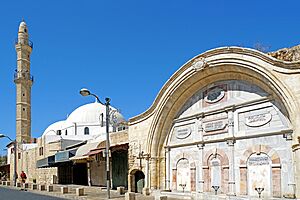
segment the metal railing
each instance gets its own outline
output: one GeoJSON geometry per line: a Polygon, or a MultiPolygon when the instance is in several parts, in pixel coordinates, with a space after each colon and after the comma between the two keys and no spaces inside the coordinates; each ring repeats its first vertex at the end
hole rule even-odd
{"type": "Polygon", "coordinates": [[[25,72],[15,72],[14,75],[14,80],[23,79],[27,80],[31,80],[33,82],[34,81],[34,77],[31,75],[29,74],[31,73],[25,72]]]}
{"type": "Polygon", "coordinates": [[[24,44],[30,46],[32,49],[33,47],[33,42],[29,40],[23,40],[23,42],[19,42],[19,40],[17,37],[15,40],[15,44],[24,44]]]}

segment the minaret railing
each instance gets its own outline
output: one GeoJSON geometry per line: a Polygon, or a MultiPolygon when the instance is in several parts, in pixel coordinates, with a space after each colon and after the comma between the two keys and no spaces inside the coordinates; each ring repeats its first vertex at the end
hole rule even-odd
{"type": "Polygon", "coordinates": [[[34,78],[30,73],[26,72],[18,71],[19,72],[15,72],[14,75],[14,80],[22,79],[27,80],[31,80],[33,83],[34,79],[34,78]]]}
{"type": "Polygon", "coordinates": [[[30,46],[32,49],[33,47],[33,42],[29,40],[24,40],[21,42],[20,43],[18,38],[15,39],[15,43],[16,45],[19,44],[24,44],[30,46]]]}

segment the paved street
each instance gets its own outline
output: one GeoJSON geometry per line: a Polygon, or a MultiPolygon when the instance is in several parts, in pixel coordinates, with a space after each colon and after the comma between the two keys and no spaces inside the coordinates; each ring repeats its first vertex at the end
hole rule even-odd
{"type": "Polygon", "coordinates": [[[19,191],[21,190],[12,189],[8,188],[0,187],[0,199],[3,200],[21,200],[19,199],[26,200],[63,200],[63,198],[54,197],[39,195],[41,194],[37,194],[26,191],[19,191]]]}

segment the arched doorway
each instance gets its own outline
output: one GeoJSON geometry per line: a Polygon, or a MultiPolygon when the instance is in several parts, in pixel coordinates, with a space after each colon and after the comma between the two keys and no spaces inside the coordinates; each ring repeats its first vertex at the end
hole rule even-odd
{"type": "Polygon", "coordinates": [[[139,170],[137,170],[134,174],[134,181],[135,187],[134,185],[135,190],[134,192],[138,193],[142,193],[143,188],[144,186],[145,176],[143,172],[139,170]]]}

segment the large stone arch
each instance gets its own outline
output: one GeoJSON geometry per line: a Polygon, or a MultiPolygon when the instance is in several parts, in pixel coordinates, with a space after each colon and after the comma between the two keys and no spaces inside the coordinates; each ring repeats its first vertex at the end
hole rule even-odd
{"type": "MultiPolygon", "coordinates": [[[[159,93],[152,106],[145,112],[138,116],[131,119],[130,123],[134,124],[151,117],[151,124],[148,132],[147,147],[147,151],[152,157],[157,159],[164,158],[164,146],[166,143],[166,139],[171,129],[173,121],[182,106],[192,95],[200,89],[210,84],[218,81],[233,80],[244,80],[256,85],[271,95],[274,100],[282,105],[282,111],[290,121],[293,126],[299,117],[296,112],[299,107],[296,99],[293,95],[288,86],[281,78],[281,74],[300,73],[295,64],[291,64],[277,60],[265,54],[255,50],[235,47],[227,47],[225,48],[220,48],[209,51],[195,57],[186,63],[168,80],[159,93]]],[[[151,168],[151,176],[156,178],[151,179],[151,184],[152,188],[157,188],[164,184],[163,177],[160,177],[158,172],[165,170],[165,162],[155,162],[151,168]]],[[[295,132],[298,127],[292,126],[295,132]]]]}

